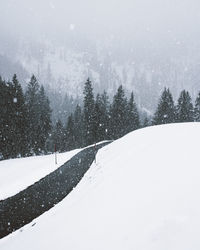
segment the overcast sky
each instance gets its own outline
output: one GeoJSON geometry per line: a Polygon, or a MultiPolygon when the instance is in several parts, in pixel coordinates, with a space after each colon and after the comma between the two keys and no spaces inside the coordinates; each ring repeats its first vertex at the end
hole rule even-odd
{"type": "Polygon", "coordinates": [[[0,0],[0,30],[2,37],[8,34],[12,35],[16,38],[23,36],[40,37],[44,36],[54,40],[61,37],[70,37],[73,33],[77,40],[79,36],[83,39],[92,39],[96,41],[102,41],[108,38],[112,38],[114,42],[123,38],[128,42],[138,44],[145,42],[157,46],[170,46],[173,44],[184,45],[196,42],[198,44],[200,36],[200,0],[50,0],[0,0]]]}

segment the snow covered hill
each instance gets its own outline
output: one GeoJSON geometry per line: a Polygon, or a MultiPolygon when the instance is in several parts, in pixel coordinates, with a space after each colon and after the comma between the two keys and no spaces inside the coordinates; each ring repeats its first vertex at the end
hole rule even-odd
{"type": "Polygon", "coordinates": [[[200,249],[199,231],[200,219],[200,198],[199,194],[200,186],[199,152],[200,130],[200,123],[191,123],[187,124],[176,124],[150,127],[133,132],[114,142],[100,150],[97,155],[97,161],[91,167],[77,187],[60,203],[28,225],[5,238],[0,241],[0,250],[7,250],[18,249],[23,250],[63,249],[78,250],[129,250],[134,249],[141,250],[170,250],[186,250],[190,249],[195,250],[200,249]]]}

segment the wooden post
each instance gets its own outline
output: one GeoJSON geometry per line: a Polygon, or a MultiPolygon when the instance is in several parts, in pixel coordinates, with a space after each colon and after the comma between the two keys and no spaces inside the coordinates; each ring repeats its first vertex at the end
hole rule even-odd
{"type": "Polygon", "coordinates": [[[57,166],[57,156],[56,143],[55,146],[55,163],[57,166]]]}
{"type": "Polygon", "coordinates": [[[95,155],[95,165],[96,163],[96,142],[94,147],[95,155]]]}

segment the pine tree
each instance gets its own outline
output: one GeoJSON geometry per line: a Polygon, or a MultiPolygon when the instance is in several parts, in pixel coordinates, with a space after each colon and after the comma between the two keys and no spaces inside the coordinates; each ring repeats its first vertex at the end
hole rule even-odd
{"type": "Polygon", "coordinates": [[[66,133],[66,147],[67,151],[74,149],[76,146],[75,138],[74,125],[73,115],[71,114],[68,118],[67,122],[66,133]]]}
{"type": "Polygon", "coordinates": [[[9,112],[8,108],[9,96],[8,86],[5,81],[4,82],[0,76],[0,159],[4,159],[8,158],[9,154],[7,147],[7,142],[9,131],[8,116],[9,112]]]}
{"type": "Polygon", "coordinates": [[[4,150],[4,159],[12,158],[15,157],[14,143],[13,138],[14,138],[13,121],[12,122],[14,112],[13,105],[13,99],[12,84],[11,82],[7,82],[6,84],[5,93],[6,98],[4,105],[5,103],[4,110],[3,129],[3,133],[4,147],[3,152],[4,150]]]}
{"type": "Polygon", "coordinates": [[[102,113],[101,118],[101,126],[102,136],[101,140],[104,140],[109,139],[109,117],[110,119],[109,110],[110,105],[109,100],[109,98],[105,90],[102,95],[100,97],[100,103],[101,115],[102,113]]]}
{"type": "Polygon", "coordinates": [[[45,87],[41,86],[38,97],[40,109],[39,107],[39,124],[40,134],[38,142],[38,147],[39,147],[41,151],[45,152],[46,150],[46,142],[51,130],[51,111],[49,102],[48,98],[45,94],[44,88],[45,87]]]}
{"type": "Polygon", "coordinates": [[[48,137],[51,130],[51,111],[49,101],[45,94],[43,86],[40,89],[40,87],[35,76],[33,75],[28,85],[28,88],[26,92],[27,115],[29,123],[28,128],[29,150],[32,154],[35,153],[35,154],[44,153],[46,150],[46,141],[48,137]]]}
{"type": "Polygon", "coordinates": [[[112,139],[116,139],[126,134],[127,124],[127,100],[125,96],[125,93],[123,88],[122,85],[118,88],[118,89],[113,99],[113,102],[111,106],[110,113],[111,116],[110,121],[110,127],[111,137],[112,139]]]}
{"type": "Polygon", "coordinates": [[[33,75],[28,85],[28,88],[26,92],[26,96],[27,112],[28,113],[27,115],[29,123],[28,126],[28,147],[31,154],[36,153],[37,155],[40,151],[39,144],[40,144],[39,140],[40,136],[40,122],[39,124],[40,114],[39,95],[39,85],[35,76],[33,75]]]}
{"type": "Polygon", "coordinates": [[[95,134],[95,141],[97,142],[101,141],[102,134],[101,127],[101,117],[102,113],[101,115],[100,100],[100,96],[101,95],[97,94],[95,103],[94,114],[94,118],[95,130],[94,128],[95,134]]]}
{"type": "Polygon", "coordinates": [[[62,120],[58,120],[56,123],[55,128],[54,126],[53,132],[51,138],[51,151],[54,152],[56,146],[56,149],[58,152],[62,152],[66,150],[66,143],[65,141],[66,135],[64,127],[61,121],[62,120]]]}
{"type": "Polygon", "coordinates": [[[180,122],[190,122],[194,121],[194,111],[192,101],[190,95],[188,91],[183,90],[180,95],[179,100],[178,98],[177,111],[177,121],[180,122]]]}
{"type": "Polygon", "coordinates": [[[93,90],[90,79],[88,78],[85,84],[84,89],[84,93],[83,91],[84,97],[84,108],[83,112],[84,118],[84,143],[85,145],[89,145],[95,142],[96,140],[95,135],[96,137],[95,130],[95,106],[94,99],[93,90]]]}
{"type": "Polygon", "coordinates": [[[1,155],[4,159],[17,157],[26,154],[27,149],[26,144],[26,111],[23,92],[21,86],[18,81],[16,75],[14,75],[12,81],[7,83],[0,78],[0,114],[1,112],[0,121],[0,139],[1,155]]]}
{"type": "Polygon", "coordinates": [[[146,115],[143,121],[142,126],[144,128],[150,126],[150,120],[146,115]]]}
{"type": "Polygon", "coordinates": [[[137,129],[140,127],[139,115],[136,104],[134,100],[134,96],[132,91],[130,99],[128,103],[127,118],[127,133],[137,129]]]}
{"type": "Polygon", "coordinates": [[[25,100],[21,85],[18,82],[16,74],[13,77],[11,85],[12,97],[13,103],[12,101],[11,109],[12,107],[11,116],[12,116],[11,120],[11,124],[10,128],[13,133],[12,134],[12,140],[13,150],[12,148],[13,157],[20,156],[20,155],[25,156],[27,152],[27,125],[28,121],[27,120],[27,110],[25,104],[25,100]]]}
{"type": "Polygon", "coordinates": [[[195,101],[194,116],[194,121],[199,122],[200,122],[200,92],[199,92],[197,97],[195,101]]]}
{"type": "Polygon", "coordinates": [[[95,103],[95,125],[96,137],[96,141],[102,141],[108,139],[109,120],[109,98],[105,90],[102,95],[97,94],[97,95],[95,103]]]}
{"type": "Polygon", "coordinates": [[[73,116],[74,122],[74,136],[75,144],[75,148],[79,148],[83,146],[84,145],[83,130],[83,116],[81,108],[79,105],[77,105],[73,116]]]}
{"type": "Polygon", "coordinates": [[[153,124],[156,125],[161,124],[174,123],[176,120],[176,111],[172,95],[170,91],[170,90],[165,88],[162,94],[156,111],[153,118],[153,124]]]}

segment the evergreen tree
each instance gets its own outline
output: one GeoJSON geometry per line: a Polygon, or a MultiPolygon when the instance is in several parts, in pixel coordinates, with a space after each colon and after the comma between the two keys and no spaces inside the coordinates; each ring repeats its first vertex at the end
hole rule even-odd
{"type": "Polygon", "coordinates": [[[13,105],[13,100],[12,83],[7,81],[5,91],[5,95],[7,99],[5,101],[4,111],[3,128],[3,133],[4,147],[3,152],[4,150],[4,159],[12,158],[15,156],[14,143],[13,139],[14,135],[13,124],[13,120],[12,122],[14,112],[13,105]]]}
{"type": "Polygon", "coordinates": [[[110,115],[111,115],[110,122],[111,139],[116,139],[126,134],[127,128],[127,100],[125,96],[124,90],[122,86],[122,84],[118,89],[113,99],[113,102],[111,106],[110,115]]]}
{"type": "Polygon", "coordinates": [[[101,127],[102,135],[101,140],[104,140],[109,139],[109,117],[110,119],[109,110],[110,105],[109,100],[109,98],[105,90],[102,95],[100,97],[100,103],[101,115],[102,113],[101,118],[101,127]]]}
{"type": "Polygon", "coordinates": [[[38,119],[39,126],[40,132],[39,130],[40,135],[38,139],[38,146],[42,151],[46,151],[46,142],[51,130],[51,111],[49,102],[48,98],[45,94],[44,88],[45,87],[41,86],[38,97],[40,109],[39,107],[39,121],[38,119]]]}
{"type": "Polygon", "coordinates": [[[95,103],[94,116],[94,120],[95,130],[94,128],[95,134],[95,142],[97,142],[101,141],[102,134],[101,127],[101,116],[100,101],[100,96],[101,95],[97,94],[95,103]]]}
{"type": "Polygon", "coordinates": [[[73,115],[71,114],[68,118],[67,122],[66,133],[66,150],[68,151],[74,149],[76,146],[75,137],[74,128],[74,124],[73,115]]]}
{"type": "Polygon", "coordinates": [[[12,107],[11,116],[11,120],[10,129],[12,132],[12,143],[13,147],[12,154],[13,157],[20,156],[20,155],[25,156],[27,152],[27,122],[28,124],[27,117],[27,110],[25,104],[25,100],[21,85],[18,82],[16,74],[13,77],[11,85],[12,97],[12,102],[11,109],[12,107]]]}
{"type": "Polygon", "coordinates": [[[146,115],[143,121],[142,126],[143,128],[146,127],[150,126],[150,121],[146,115]]]}
{"type": "Polygon", "coordinates": [[[105,90],[102,95],[97,94],[95,105],[95,125],[96,137],[96,141],[102,141],[106,139],[108,139],[109,120],[109,99],[107,94],[105,90]]]}
{"type": "Polygon", "coordinates": [[[163,124],[172,123],[176,121],[176,111],[172,95],[170,91],[170,90],[165,88],[162,94],[156,111],[153,118],[153,125],[163,124]]]}
{"type": "Polygon", "coordinates": [[[9,99],[9,91],[8,86],[5,81],[4,82],[0,76],[0,159],[6,159],[9,155],[9,148],[7,148],[8,143],[7,143],[9,131],[9,126],[8,117],[9,111],[8,107],[9,99]]]}
{"type": "Polygon", "coordinates": [[[73,116],[74,118],[74,132],[75,148],[83,147],[82,146],[84,145],[83,130],[83,116],[81,108],[79,105],[77,105],[73,116]]]}
{"type": "Polygon", "coordinates": [[[190,95],[188,91],[183,90],[180,95],[179,100],[178,98],[177,113],[177,121],[180,122],[190,122],[194,121],[194,113],[192,101],[190,95]]]}
{"type": "Polygon", "coordinates": [[[29,123],[28,128],[28,142],[29,150],[32,154],[35,153],[37,153],[36,154],[40,152],[39,145],[40,147],[40,125],[39,121],[40,117],[39,92],[40,91],[39,86],[39,85],[35,76],[33,75],[28,85],[28,88],[26,92],[26,96],[27,112],[28,113],[27,115],[29,123]]]}
{"type": "Polygon", "coordinates": [[[21,155],[25,156],[26,152],[26,110],[25,106],[24,97],[21,86],[18,81],[15,74],[12,81],[7,83],[0,78],[0,114],[1,112],[0,121],[0,140],[1,154],[1,158],[7,159],[8,158],[13,158],[21,155]]]}
{"type": "Polygon", "coordinates": [[[200,122],[200,92],[199,92],[197,97],[195,101],[194,116],[194,121],[199,122],[200,122]]]}
{"type": "Polygon", "coordinates": [[[27,115],[29,123],[28,130],[29,151],[32,153],[38,154],[46,151],[46,141],[48,137],[51,130],[51,111],[49,101],[45,94],[44,89],[42,86],[40,89],[40,87],[35,76],[33,75],[28,85],[28,88],[26,92],[27,115]]]}
{"type": "Polygon", "coordinates": [[[84,143],[85,145],[89,145],[95,142],[96,140],[95,135],[95,105],[94,100],[93,89],[91,83],[91,82],[88,77],[84,87],[84,93],[83,91],[84,97],[84,108],[83,112],[84,118],[84,143]]]}
{"type": "Polygon", "coordinates": [[[128,103],[127,118],[127,133],[137,129],[140,127],[139,115],[136,104],[134,100],[134,96],[132,91],[130,99],[128,103]]]}
{"type": "Polygon", "coordinates": [[[51,138],[51,151],[53,152],[55,151],[55,147],[58,152],[62,152],[66,150],[66,143],[65,141],[66,135],[64,127],[61,121],[62,120],[58,120],[56,123],[54,128],[53,131],[51,138]]]}

